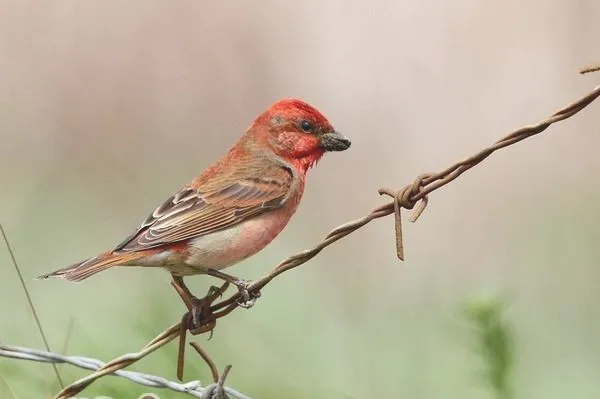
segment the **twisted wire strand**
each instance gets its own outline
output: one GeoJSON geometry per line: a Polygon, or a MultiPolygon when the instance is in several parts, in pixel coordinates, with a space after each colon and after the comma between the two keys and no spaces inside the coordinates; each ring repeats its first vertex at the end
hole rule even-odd
{"type": "MultiPolygon", "coordinates": [[[[64,356],[56,353],[18,346],[0,344],[0,357],[54,364],[69,364],[79,368],[96,371],[104,367],[107,364],[97,359],[80,356],[64,356]]],[[[187,394],[194,397],[203,399],[210,398],[218,387],[217,382],[203,387],[200,381],[197,380],[184,383],[179,383],[168,380],[162,377],[134,371],[120,370],[116,370],[109,374],[121,377],[140,385],[155,388],[162,388],[169,389],[173,391],[187,394]]],[[[232,388],[224,386],[223,390],[225,394],[237,399],[250,399],[249,397],[239,392],[232,388]]]]}

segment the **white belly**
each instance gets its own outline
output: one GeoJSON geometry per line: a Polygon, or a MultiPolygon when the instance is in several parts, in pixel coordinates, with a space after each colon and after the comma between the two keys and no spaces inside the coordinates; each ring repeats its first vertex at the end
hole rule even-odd
{"type": "Polygon", "coordinates": [[[190,240],[188,250],[188,256],[184,263],[190,268],[189,272],[181,274],[193,274],[200,273],[207,268],[218,270],[231,266],[255,254],[271,242],[283,229],[292,215],[285,208],[244,222],[234,227],[190,240]]]}

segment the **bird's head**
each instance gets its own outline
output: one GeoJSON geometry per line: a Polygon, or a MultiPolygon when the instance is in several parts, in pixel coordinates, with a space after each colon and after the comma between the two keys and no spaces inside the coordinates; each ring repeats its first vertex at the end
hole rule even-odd
{"type": "Polygon", "coordinates": [[[323,114],[312,106],[299,99],[283,99],[274,104],[256,119],[250,129],[259,132],[276,154],[289,160],[296,162],[306,170],[321,158],[325,152],[334,151],[344,151],[350,147],[350,140],[335,130],[323,114]]]}

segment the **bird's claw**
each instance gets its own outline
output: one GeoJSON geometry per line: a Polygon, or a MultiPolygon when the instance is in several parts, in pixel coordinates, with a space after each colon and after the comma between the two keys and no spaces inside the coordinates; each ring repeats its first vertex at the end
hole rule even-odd
{"type": "Polygon", "coordinates": [[[212,286],[210,286],[207,293],[207,296],[213,298],[211,297],[217,298],[222,296],[222,292],[220,291],[220,287],[212,286]]]}
{"type": "Polygon", "coordinates": [[[220,298],[227,289],[229,285],[229,282],[225,282],[222,286],[218,287],[214,286],[210,286],[207,294],[205,298],[212,304],[216,299],[220,298]]]}
{"type": "Polygon", "coordinates": [[[256,301],[261,295],[260,291],[256,291],[250,292],[248,289],[251,283],[251,281],[241,279],[237,279],[234,283],[238,289],[240,297],[236,303],[241,307],[247,309],[253,307],[256,301]]]}
{"type": "Polygon", "coordinates": [[[230,284],[226,282],[220,287],[210,287],[206,296],[202,298],[195,297],[187,288],[180,278],[175,278],[172,284],[182,299],[188,310],[183,319],[186,329],[190,331],[193,335],[201,334],[207,332],[212,332],[216,325],[216,320],[211,307],[213,302],[223,294],[230,284]]]}

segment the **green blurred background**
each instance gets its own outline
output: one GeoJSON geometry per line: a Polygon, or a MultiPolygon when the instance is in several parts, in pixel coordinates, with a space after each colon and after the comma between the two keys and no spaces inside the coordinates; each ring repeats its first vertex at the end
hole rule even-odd
{"type": "MultiPolygon", "coordinates": [[[[265,251],[228,271],[250,280],[259,277],[284,257],[317,243],[332,227],[363,214],[384,201],[377,196],[378,187],[401,187],[422,172],[438,170],[496,140],[514,128],[540,120],[598,84],[599,75],[577,76],[578,68],[600,60],[600,3],[596,0],[510,0],[492,3],[470,0],[249,2],[71,1],[0,0],[0,219],[10,238],[53,349],[62,350],[72,320],[66,353],[107,359],[141,348],[148,340],[180,318],[183,307],[162,270],[114,269],[77,285],[58,280],[34,282],[33,277],[93,255],[116,244],[171,193],[220,156],[260,112],[280,97],[300,97],[317,106],[354,143],[348,152],[328,155],[310,175],[303,203],[288,228],[265,251]]],[[[255,398],[492,398],[496,393],[482,376],[486,364],[462,308],[471,298],[498,292],[515,344],[511,383],[515,398],[592,398],[600,394],[600,238],[599,183],[600,104],[594,104],[578,116],[499,154],[432,196],[430,206],[416,225],[405,225],[406,262],[395,259],[392,217],[377,221],[329,248],[307,264],[276,279],[251,311],[239,310],[219,322],[213,339],[197,338],[221,367],[234,364],[227,384],[255,398]]],[[[42,349],[41,341],[5,246],[0,244],[0,342],[42,349]]],[[[51,366],[0,358],[0,398],[47,398],[57,389],[51,366]]],[[[104,378],[80,395],[131,398],[149,390],[166,399],[182,396],[168,391],[142,388],[116,378],[104,378]]],[[[176,345],[172,344],[133,367],[174,380],[176,345]]],[[[210,373],[199,358],[189,351],[185,378],[210,382],[210,373]]],[[[187,279],[194,290],[202,293],[213,280],[200,277],[187,279]]],[[[65,365],[62,376],[69,382],[86,373],[65,365]]]]}

